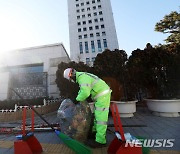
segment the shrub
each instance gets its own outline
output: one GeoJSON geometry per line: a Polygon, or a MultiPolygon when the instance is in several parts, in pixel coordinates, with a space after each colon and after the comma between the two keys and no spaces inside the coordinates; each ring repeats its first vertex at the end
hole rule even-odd
{"type": "Polygon", "coordinates": [[[134,81],[138,87],[143,89],[145,91],[147,90],[148,97],[153,98],[159,98],[163,99],[170,98],[175,98],[179,97],[180,79],[180,67],[179,54],[175,51],[171,51],[166,48],[162,46],[154,48],[147,48],[143,50],[139,50],[139,49],[132,52],[132,54],[129,58],[128,64],[131,72],[134,79],[134,81]]]}
{"type": "Polygon", "coordinates": [[[94,63],[94,68],[97,74],[105,80],[109,85],[113,91],[112,92],[112,99],[119,99],[116,101],[123,100],[134,100],[136,91],[133,89],[132,85],[133,85],[131,81],[129,79],[130,75],[128,69],[126,65],[128,58],[126,53],[124,50],[120,50],[116,49],[114,51],[106,50],[102,53],[97,55],[97,56],[94,63]],[[116,83],[116,85],[113,84],[116,83]],[[117,93],[118,91],[119,95],[117,93]]]}

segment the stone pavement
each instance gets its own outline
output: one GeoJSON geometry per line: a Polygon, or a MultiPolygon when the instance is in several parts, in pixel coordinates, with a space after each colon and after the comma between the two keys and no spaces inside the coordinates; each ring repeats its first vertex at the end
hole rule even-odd
{"type": "MultiPolygon", "coordinates": [[[[134,117],[130,118],[121,118],[121,120],[124,126],[124,132],[126,133],[128,132],[134,136],[140,136],[147,139],[160,139],[164,141],[164,140],[169,139],[174,139],[174,143],[173,147],[170,148],[160,147],[159,148],[155,147],[150,148],[150,153],[159,154],[161,153],[166,154],[166,153],[171,154],[180,154],[180,117],[173,118],[159,117],[152,115],[150,111],[145,107],[137,107],[137,112],[136,112],[134,117]],[[146,125],[143,127],[126,127],[129,125],[146,125]]],[[[64,145],[61,140],[57,137],[55,133],[51,131],[47,132],[35,132],[35,135],[41,144],[43,148],[43,153],[54,154],[61,153],[66,154],[73,153],[70,149],[65,146],[64,145]]],[[[0,134],[0,153],[7,154],[13,154],[14,152],[14,142],[16,139],[15,134],[0,134]]],[[[56,112],[42,116],[50,123],[58,123],[58,120],[56,116],[56,112]]],[[[21,125],[21,121],[15,121],[17,122],[2,123],[1,122],[0,127],[14,127],[19,126],[21,125]]],[[[109,127],[109,131],[107,131],[107,143],[110,144],[110,143],[114,137],[115,137],[113,133],[114,129],[113,127],[109,127]]],[[[106,148],[97,149],[93,149],[93,153],[98,154],[105,154],[107,150],[107,146],[106,148]]],[[[35,119],[35,123],[37,124],[44,123],[42,120],[37,117],[35,119]]],[[[109,115],[109,124],[113,124],[111,115],[110,117],[109,115]]]]}

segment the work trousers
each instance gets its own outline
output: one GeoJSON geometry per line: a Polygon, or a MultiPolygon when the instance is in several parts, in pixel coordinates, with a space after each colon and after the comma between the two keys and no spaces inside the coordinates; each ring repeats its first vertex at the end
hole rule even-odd
{"type": "Polygon", "coordinates": [[[111,93],[109,91],[109,93],[102,96],[98,98],[97,99],[95,103],[94,114],[94,123],[92,131],[96,132],[96,142],[98,142],[102,144],[106,144],[106,134],[108,118],[110,102],[111,93]]]}

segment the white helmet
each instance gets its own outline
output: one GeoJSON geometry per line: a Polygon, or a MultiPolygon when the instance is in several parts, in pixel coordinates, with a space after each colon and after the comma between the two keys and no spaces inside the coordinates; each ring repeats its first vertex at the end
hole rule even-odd
{"type": "Polygon", "coordinates": [[[73,82],[74,82],[72,78],[74,75],[75,77],[75,71],[76,73],[75,69],[71,68],[68,68],[64,70],[64,75],[63,73],[64,78],[65,78],[73,82]]]}
{"type": "Polygon", "coordinates": [[[70,80],[72,73],[73,68],[72,70],[72,68],[68,68],[64,70],[64,75],[63,73],[64,78],[68,79],[69,80],[70,80]]]}

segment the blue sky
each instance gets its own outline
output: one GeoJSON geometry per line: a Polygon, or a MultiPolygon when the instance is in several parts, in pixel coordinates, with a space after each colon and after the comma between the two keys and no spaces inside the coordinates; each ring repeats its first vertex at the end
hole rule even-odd
{"type": "MultiPolygon", "coordinates": [[[[68,19],[67,0],[0,0],[0,56],[8,50],[23,48],[42,45],[62,42],[69,54],[70,47],[69,46],[69,36],[68,19]]],[[[165,42],[163,41],[167,36],[167,35],[154,31],[155,24],[161,20],[164,16],[168,14],[172,11],[179,11],[180,7],[179,8],[180,4],[179,0],[111,0],[112,7],[118,39],[119,44],[119,48],[125,50],[129,56],[132,51],[138,48],[143,49],[148,42],[154,45],[165,42]]]]}

